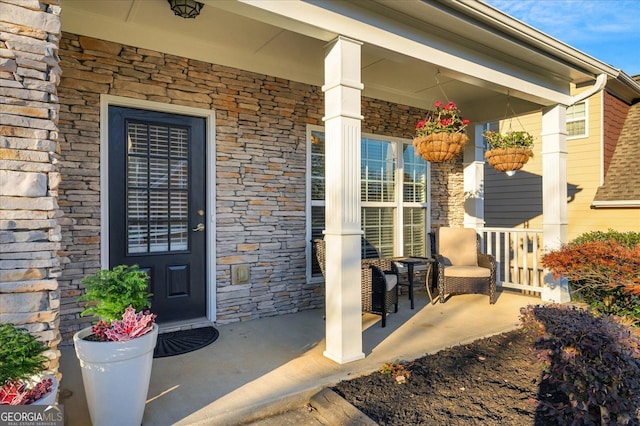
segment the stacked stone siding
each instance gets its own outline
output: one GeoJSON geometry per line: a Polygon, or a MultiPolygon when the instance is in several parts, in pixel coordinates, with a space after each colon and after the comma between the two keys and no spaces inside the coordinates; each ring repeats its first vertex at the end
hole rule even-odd
{"type": "MultiPolygon", "coordinates": [[[[217,221],[216,274],[217,323],[225,323],[275,315],[323,306],[322,285],[306,282],[305,248],[306,128],[308,124],[322,125],[323,93],[319,87],[148,50],[65,33],[60,44],[61,65],[65,73],[59,88],[60,118],[61,169],[64,179],[61,185],[59,203],[65,214],[63,226],[63,251],[66,262],[60,282],[62,294],[62,334],[67,339],[88,321],[77,316],[82,309],[76,302],[82,277],[100,267],[100,235],[99,134],[100,94],[106,94],[214,110],[216,115],[216,217],[217,221]],[[231,285],[230,265],[247,263],[251,268],[251,284],[231,285]]],[[[417,109],[371,99],[363,99],[363,132],[411,138],[415,124],[424,112],[417,109]]],[[[458,191],[452,188],[448,178],[442,178],[432,190],[446,199],[449,193],[459,193],[459,212],[448,202],[437,201],[433,207],[439,223],[448,223],[451,217],[462,223],[462,180],[458,191]]],[[[446,172],[462,176],[462,167],[458,164],[446,172]]]]}
{"type": "Polygon", "coordinates": [[[57,201],[60,176],[57,165],[58,149],[58,120],[57,87],[61,73],[57,55],[60,32],[59,4],[58,0],[40,1],[33,0],[11,1],[0,1],[0,323],[10,322],[27,329],[48,344],[49,371],[57,375],[60,343],[59,320],[60,298],[58,284],[60,265],[58,254],[61,239],[60,212],[57,201]]]}

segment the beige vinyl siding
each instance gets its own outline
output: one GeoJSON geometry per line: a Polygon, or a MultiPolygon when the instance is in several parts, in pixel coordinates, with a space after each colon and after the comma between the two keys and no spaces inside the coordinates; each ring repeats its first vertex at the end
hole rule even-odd
{"type": "Polygon", "coordinates": [[[568,154],[567,159],[567,179],[569,183],[569,202],[568,206],[569,236],[570,240],[585,232],[593,230],[593,213],[590,207],[601,179],[601,94],[597,94],[588,99],[588,124],[588,137],[571,139],[567,141],[568,154]],[[574,196],[570,197],[573,184],[575,189],[574,196]]]}
{"type": "MultiPolygon", "coordinates": [[[[620,231],[640,231],[640,209],[592,209],[591,205],[601,181],[602,159],[602,101],[602,94],[598,93],[588,99],[587,110],[588,124],[588,136],[567,140],[568,224],[569,241],[586,232],[613,229],[620,231]]],[[[487,227],[517,227],[542,228],[542,179],[541,128],[542,112],[520,117],[518,121],[510,123],[514,131],[523,127],[535,137],[534,157],[519,171],[512,178],[497,172],[489,165],[485,164],[485,219],[487,227]]],[[[508,130],[509,123],[504,121],[500,123],[500,131],[508,130]]]]}
{"type": "Polygon", "coordinates": [[[592,209],[591,206],[597,190],[601,183],[602,157],[602,93],[598,93],[588,99],[589,134],[588,138],[568,140],[568,182],[577,184],[580,191],[575,194],[575,198],[568,203],[569,241],[584,233],[594,231],[605,231],[609,229],[614,229],[621,232],[630,231],[640,232],[640,209],[635,208],[621,209],[592,209]]]}

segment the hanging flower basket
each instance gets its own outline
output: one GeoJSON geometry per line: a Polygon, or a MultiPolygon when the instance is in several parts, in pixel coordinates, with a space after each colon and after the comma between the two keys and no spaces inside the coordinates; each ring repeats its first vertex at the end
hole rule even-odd
{"type": "Polygon", "coordinates": [[[493,131],[484,131],[483,135],[488,142],[491,148],[485,153],[485,157],[489,163],[498,171],[503,172],[508,172],[520,170],[533,155],[532,147],[534,138],[528,132],[522,131],[514,131],[503,134],[493,131]]]}
{"type": "Polygon", "coordinates": [[[500,148],[489,150],[485,153],[485,157],[490,165],[492,165],[498,172],[506,172],[520,170],[533,155],[533,151],[531,149],[520,147],[513,148],[500,148]]]}
{"type": "Polygon", "coordinates": [[[426,160],[430,162],[444,162],[450,160],[460,153],[464,145],[468,141],[468,137],[462,133],[446,133],[434,133],[427,135],[414,138],[413,143],[417,154],[422,156],[426,160]]]}
{"type": "Polygon", "coordinates": [[[435,109],[424,119],[418,122],[416,126],[416,134],[413,143],[417,155],[421,155],[426,160],[430,162],[442,162],[450,160],[460,153],[464,145],[468,141],[468,137],[464,134],[464,130],[470,121],[460,117],[460,112],[455,103],[451,101],[446,104],[438,100],[434,105],[435,109]]]}

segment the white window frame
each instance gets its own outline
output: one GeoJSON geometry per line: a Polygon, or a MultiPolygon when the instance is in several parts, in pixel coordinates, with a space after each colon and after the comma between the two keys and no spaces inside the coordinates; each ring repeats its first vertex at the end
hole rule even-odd
{"type": "Polygon", "coordinates": [[[567,140],[571,140],[576,139],[585,138],[589,137],[589,125],[588,121],[589,111],[589,104],[587,100],[577,103],[576,104],[567,108],[567,115],[566,124],[575,122],[584,121],[585,125],[584,127],[585,129],[584,134],[569,136],[567,132],[567,140]],[[569,118],[569,110],[577,105],[585,104],[584,117],[582,118],[569,118]]]}
{"type": "MultiPolygon", "coordinates": [[[[395,184],[395,194],[393,202],[361,202],[361,208],[372,207],[394,208],[394,255],[399,256],[404,245],[403,216],[400,212],[404,208],[424,208],[426,213],[425,228],[425,249],[428,254],[429,241],[428,234],[431,227],[431,162],[426,162],[426,202],[403,202],[403,191],[404,181],[403,177],[404,161],[402,154],[402,145],[412,144],[412,139],[408,139],[365,133],[361,133],[361,139],[365,138],[390,142],[393,144],[393,150],[396,157],[395,184]]],[[[312,207],[325,207],[325,200],[311,200],[311,136],[313,131],[325,132],[324,126],[307,125],[306,134],[306,241],[306,270],[307,282],[322,281],[322,277],[312,277],[312,270],[312,220],[312,207]]]]}

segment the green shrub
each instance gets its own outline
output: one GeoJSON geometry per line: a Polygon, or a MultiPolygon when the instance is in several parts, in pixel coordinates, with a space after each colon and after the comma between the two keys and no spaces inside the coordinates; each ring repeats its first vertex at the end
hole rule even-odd
{"type": "Polygon", "coordinates": [[[23,381],[44,371],[44,363],[49,360],[42,353],[48,348],[45,344],[37,339],[24,328],[20,328],[8,323],[0,324],[0,387],[11,381],[23,381]]]}
{"type": "Polygon", "coordinates": [[[153,295],[148,290],[149,275],[144,271],[140,270],[138,265],[119,265],[110,270],[100,270],[93,274],[85,277],[81,282],[85,288],[85,293],[77,300],[87,302],[86,309],[80,314],[83,316],[91,314],[101,320],[110,323],[114,320],[121,320],[126,308],[131,305],[136,311],[140,311],[150,306],[149,298],[153,295]]]}
{"type": "Polygon", "coordinates": [[[582,425],[595,424],[637,424],[636,410],[640,405],[640,337],[631,333],[630,328],[615,322],[610,316],[596,317],[586,311],[562,305],[530,306],[520,309],[524,333],[535,341],[537,359],[545,363],[544,376],[569,398],[570,404],[540,405],[537,411],[552,424],[582,425]]]}
{"type": "Polygon", "coordinates": [[[589,232],[582,234],[570,242],[570,245],[577,245],[589,242],[598,241],[615,241],[628,247],[631,247],[640,243],[640,232],[621,232],[610,229],[606,232],[598,231],[589,232]]]}

